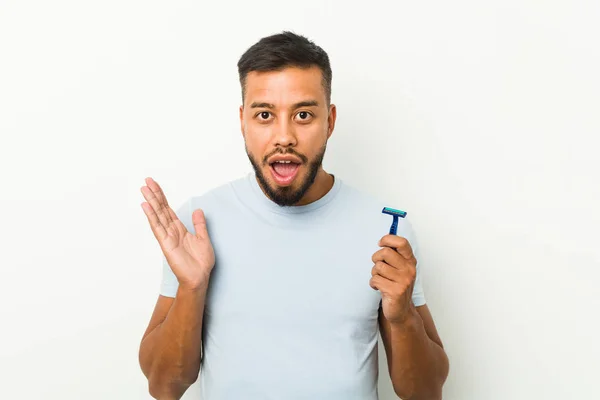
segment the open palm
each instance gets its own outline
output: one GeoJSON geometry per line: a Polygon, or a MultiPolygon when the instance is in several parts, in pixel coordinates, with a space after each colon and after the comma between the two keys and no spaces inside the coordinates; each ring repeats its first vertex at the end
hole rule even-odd
{"type": "Polygon", "coordinates": [[[194,211],[192,215],[192,220],[196,234],[190,233],[169,205],[161,187],[151,178],[145,178],[146,186],[142,186],[141,190],[146,202],[142,203],[142,207],[151,227],[153,233],[159,244],[166,259],[181,285],[195,287],[207,281],[215,262],[214,250],[208,234],[205,217],[203,211],[199,209],[194,211]]]}

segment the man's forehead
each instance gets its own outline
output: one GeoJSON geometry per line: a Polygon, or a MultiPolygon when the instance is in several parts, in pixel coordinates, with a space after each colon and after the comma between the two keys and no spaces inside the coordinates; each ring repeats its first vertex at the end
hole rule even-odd
{"type": "Polygon", "coordinates": [[[257,101],[275,104],[282,103],[295,103],[309,99],[321,102],[325,95],[322,83],[322,77],[319,68],[309,68],[303,69],[290,67],[279,71],[258,72],[256,71],[249,72],[246,78],[246,102],[249,103],[257,101]]]}

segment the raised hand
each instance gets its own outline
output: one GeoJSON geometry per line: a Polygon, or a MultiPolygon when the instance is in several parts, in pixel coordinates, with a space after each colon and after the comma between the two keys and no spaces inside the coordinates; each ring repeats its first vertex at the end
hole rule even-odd
{"type": "Polygon", "coordinates": [[[163,191],[156,181],[149,177],[145,179],[146,185],[141,187],[141,192],[146,200],[141,205],[153,232],[169,265],[179,281],[180,286],[191,289],[196,289],[207,284],[215,261],[214,250],[207,231],[205,216],[201,209],[195,210],[192,215],[195,234],[189,232],[169,205],[163,191]]]}
{"type": "Polygon", "coordinates": [[[410,317],[412,308],[412,294],[416,278],[416,266],[417,262],[410,244],[406,238],[391,234],[383,236],[378,245],[383,248],[373,254],[372,259],[374,265],[371,272],[372,277],[369,283],[372,288],[381,292],[382,296],[382,307],[385,318],[392,324],[400,324],[404,322],[410,317]]]}

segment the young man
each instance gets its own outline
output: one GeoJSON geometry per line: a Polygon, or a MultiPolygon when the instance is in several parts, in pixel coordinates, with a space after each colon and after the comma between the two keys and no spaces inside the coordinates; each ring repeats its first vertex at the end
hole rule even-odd
{"type": "Polygon", "coordinates": [[[239,117],[246,150],[255,172],[191,199],[173,211],[159,185],[149,177],[141,190],[146,201],[141,205],[163,252],[163,278],[159,297],[140,347],[140,365],[149,383],[150,394],[159,400],[178,399],[200,376],[202,400],[320,400],[377,400],[377,339],[381,331],[395,393],[403,399],[439,400],[448,371],[448,360],[425,301],[417,261],[418,255],[414,233],[408,220],[401,219],[397,235],[388,234],[392,217],[382,214],[383,203],[347,185],[321,167],[326,145],[335,127],[336,107],[330,101],[332,73],[326,52],[302,36],[285,32],[264,38],[247,50],[238,63],[242,94],[239,117]]]}

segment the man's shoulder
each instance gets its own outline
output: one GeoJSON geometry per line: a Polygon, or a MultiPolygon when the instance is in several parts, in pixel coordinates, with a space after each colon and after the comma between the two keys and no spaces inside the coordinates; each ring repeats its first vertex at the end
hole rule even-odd
{"type": "Polygon", "coordinates": [[[247,175],[243,175],[212,187],[201,194],[193,195],[187,199],[192,208],[210,208],[221,207],[228,204],[230,202],[237,196],[239,192],[245,190],[245,186],[248,177],[247,175]]]}
{"type": "Polygon", "coordinates": [[[365,207],[369,209],[374,208],[382,208],[385,206],[385,202],[381,198],[380,196],[372,192],[349,183],[344,180],[343,183],[344,188],[343,193],[343,198],[354,207],[365,207]]]}
{"type": "MultiPolygon", "coordinates": [[[[392,221],[392,217],[382,212],[385,207],[390,207],[396,209],[407,210],[400,200],[385,200],[386,196],[349,184],[344,181],[344,193],[343,200],[346,206],[345,208],[348,214],[353,217],[352,222],[357,224],[364,228],[373,227],[379,231],[388,230],[392,221]]],[[[402,236],[412,236],[412,225],[409,217],[405,218],[400,218],[398,225],[398,233],[402,236]]]]}
{"type": "Polygon", "coordinates": [[[183,220],[189,219],[191,222],[191,214],[194,210],[201,209],[207,213],[216,211],[226,206],[239,194],[236,193],[243,184],[247,180],[247,176],[242,176],[211,187],[203,192],[189,195],[181,203],[176,206],[176,214],[183,220]]]}

